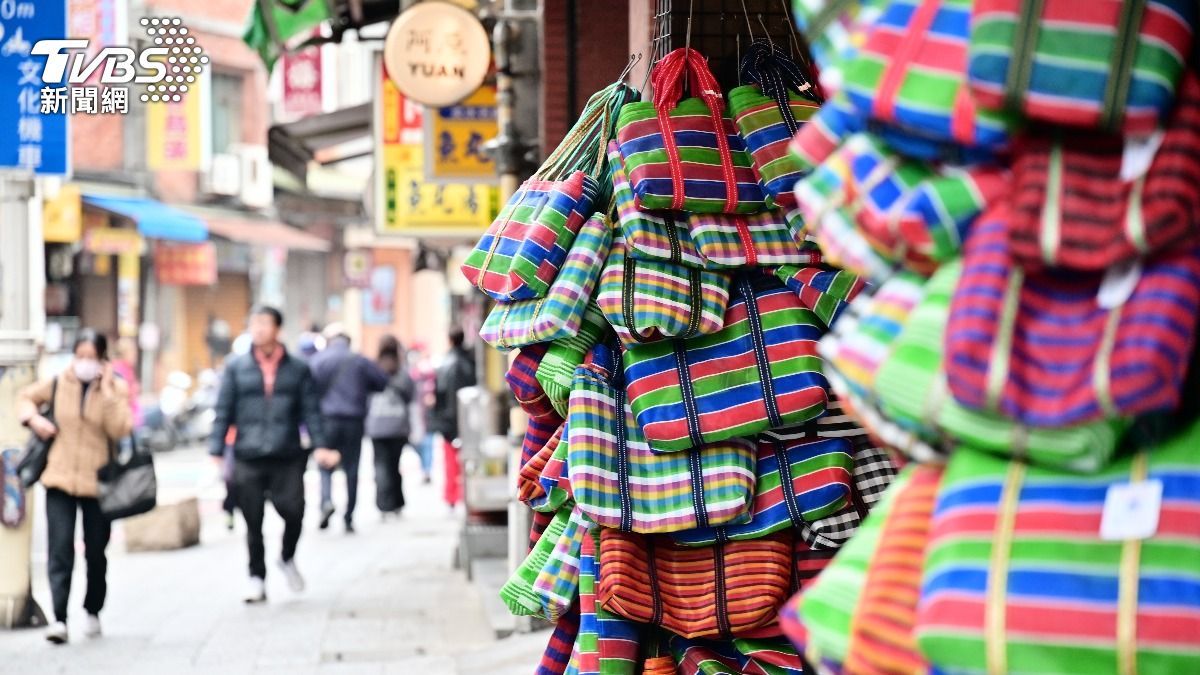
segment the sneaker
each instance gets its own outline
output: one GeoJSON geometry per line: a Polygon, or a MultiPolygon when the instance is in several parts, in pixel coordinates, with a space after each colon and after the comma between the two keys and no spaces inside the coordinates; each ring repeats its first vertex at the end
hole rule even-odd
{"type": "Polygon", "coordinates": [[[62,621],[55,621],[48,626],[46,630],[45,636],[48,641],[54,644],[59,645],[67,643],[68,639],[68,635],[66,623],[62,621]]]}
{"type": "Polygon", "coordinates": [[[427,485],[432,483],[432,478],[430,474],[426,473],[423,477],[423,481],[422,482],[427,485]]]}
{"type": "Polygon", "coordinates": [[[235,517],[233,512],[226,512],[225,523],[226,529],[229,531],[233,531],[235,528],[235,517]]]}
{"type": "Polygon", "coordinates": [[[328,503],[322,505],[321,510],[321,517],[319,523],[319,529],[324,530],[328,528],[331,519],[335,512],[333,505],[328,503]]]}
{"type": "Polygon", "coordinates": [[[288,561],[280,560],[278,565],[285,577],[290,590],[296,593],[302,592],[305,588],[305,581],[299,571],[293,559],[288,561]]]}
{"type": "Polygon", "coordinates": [[[96,638],[101,636],[102,634],[101,624],[98,615],[92,614],[88,614],[86,619],[85,628],[85,636],[89,638],[96,638]]]}
{"type": "Polygon", "coordinates": [[[265,582],[263,578],[251,576],[248,583],[244,597],[244,602],[248,604],[253,604],[265,602],[266,598],[265,587],[265,582]]]}
{"type": "Polygon", "coordinates": [[[346,534],[354,534],[356,531],[352,521],[345,521],[345,530],[346,534]]]}

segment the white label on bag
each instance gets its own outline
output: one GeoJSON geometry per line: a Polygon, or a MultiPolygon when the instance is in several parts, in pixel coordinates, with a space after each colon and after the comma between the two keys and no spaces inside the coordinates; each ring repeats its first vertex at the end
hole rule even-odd
{"type": "Polygon", "coordinates": [[[1097,296],[1098,305],[1104,310],[1111,310],[1121,306],[1130,298],[1136,287],[1142,273],[1142,265],[1140,257],[1129,260],[1123,261],[1107,269],[1100,286],[1097,296]]]}
{"type": "Polygon", "coordinates": [[[1162,503],[1163,485],[1159,479],[1150,479],[1134,483],[1117,483],[1110,486],[1107,491],[1100,529],[1101,539],[1108,541],[1138,540],[1152,537],[1157,531],[1162,503]]]}
{"type": "Polygon", "coordinates": [[[1164,132],[1160,129],[1146,136],[1128,138],[1124,145],[1120,175],[1121,180],[1125,182],[1131,182],[1146,174],[1163,140],[1164,132]]]}

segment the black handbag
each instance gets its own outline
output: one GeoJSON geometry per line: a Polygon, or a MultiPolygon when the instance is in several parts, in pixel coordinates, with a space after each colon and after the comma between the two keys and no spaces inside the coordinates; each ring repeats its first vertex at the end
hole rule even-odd
{"type": "MultiPolygon", "coordinates": [[[[32,432],[24,452],[17,466],[17,473],[24,488],[28,489],[38,482],[47,465],[49,451],[54,442],[55,437],[43,440],[32,432]]],[[[50,400],[48,405],[41,415],[54,423],[54,408],[57,391],[58,378],[53,378],[50,400]]]]}
{"type": "Polygon", "coordinates": [[[110,520],[116,520],[148,512],[156,506],[157,482],[151,453],[140,451],[133,437],[129,436],[117,443],[110,444],[110,461],[98,470],[98,501],[101,512],[110,520]]]}

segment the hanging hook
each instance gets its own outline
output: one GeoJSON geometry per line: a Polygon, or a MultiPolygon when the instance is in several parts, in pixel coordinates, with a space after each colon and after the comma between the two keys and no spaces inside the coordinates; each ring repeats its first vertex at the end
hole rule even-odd
{"type": "Polygon", "coordinates": [[[764,21],[763,17],[761,13],[757,14],[757,19],[759,23],[763,30],[771,49],[771,53],[773,54],[775,50],[775,46],[771,34],[764,21]]]}
{"type": "Polygon", "coordinates": [[[694,0],[689,0],[689,9],[686,27],[685,47],[687,56],[690,58],[690,43],[692,28],[692,19],[694,3],[694,0]]]}
{"type": "Polygon", "coordinates": [[[655,15],[654,20],[655,36],[651,43],[652,56],[648,64],[643,84],[641,89],[643,100],[645,100],[652,71],[656,64],[666,52],[661,43],[671,38],[670,9],[655,15]]]}
{"type": "Polygon", "coordinates": [[[750,20],[749,14],[746,8],[745,0],[740,0],[741,5],[744,17],[746,21],[748,32],[752,42],[755,40],[755,37],[750,20]]]}
{"type": "Polygon", "coordinates": [[[789,41],[791,49],[793,60],[801,60],[799,47],[797,39],[797,31],[794,20],[790,16],[789,8],[787,0],[779,0],[783,11],[782,20],[786,25],[788,29],[789,41]]]}
{"type": "Polygon", "coordinates": [[[634,66],[642,60],[642,52],[638,52],[630,55],[626,65],[616,80],[619,83],[623,82],[632,70],[634,66]]]}

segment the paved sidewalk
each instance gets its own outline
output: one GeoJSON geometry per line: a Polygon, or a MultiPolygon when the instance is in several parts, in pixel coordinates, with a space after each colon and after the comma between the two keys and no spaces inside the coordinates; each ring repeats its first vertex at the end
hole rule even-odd
{"type": "MultiPolygon", "coordinates": [[[[0,632],[0,673],[308,673],[312,672],[523,675],[532,672],[549,635],[540,632],[496,641],[486,619],[479,590],[451,567],[459,522],[440,500],[440,485],[405,481],[409,505],[401,521],[381,522],[374,505],[368,448],[365,453],[356,536],[343,533],[339,516],[325,533],[316,528],[316,471],[308,473],[308,515],[296,560],[308,581],[308,591],[297,596],[289,592],[272,564],[268,573],[268,604],[247,607],[239,600],[245,581],[244,529],[239,519],[236,532],[226,532],[219,504],[223,491],[214,466],[197,450],[157,455],[164,502],[190,493],[202,496],[202,545],[190,549],[160,553],[125,554],[119,527],[109,548],[109,597],[102,616],[106,636],[96,641],[82,637],[83,566],[80,558],[72,593],[72,644],[57,648],[45,642],[40,631],[0,632]]],[[[43,525],[35,534],[35,595],[44,609],[50,608],[45,578],[43,525]]],[[[268,508],[267,551],[269,562],[277,559],[282,522],[268,508]]],[[[413,456],[405,456],[405,478],[420,475],[413,456]]]]}

